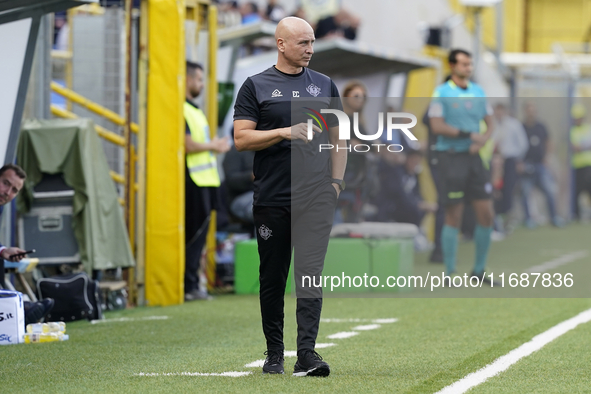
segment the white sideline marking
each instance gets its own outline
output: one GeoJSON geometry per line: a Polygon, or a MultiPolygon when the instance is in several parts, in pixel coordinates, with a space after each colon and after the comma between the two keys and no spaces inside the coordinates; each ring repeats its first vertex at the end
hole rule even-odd
{"type": "Polygon", "coordinates": [[[244,372],[230,371],[232,372],[214,373],[210,373],[188,372],[164,373],[143,373],[141,372],[133,375],[138,376],[147,377],[168,376],[211,376],[234,377],[240,377],[245,376],[251,374],[251,372],[244,372]]]}
{"type": "Polygon", "coordinates": [[[349,319],[329,318],[321,318],[321,323],[357,323],[368,322],[384,324],[394,323],[399,320],[396,318],[368,319],[364,319],[354,318],[349,319]]]}
{"type": "Polygon", "coordinates": [[[578,251],[564,255],[563,255],[554,259],[535,266],[529,268],[524,271],[526,273],[542,273],[559,267],[575,261],[585,257],[588,255],[588,251],[578,251]]]}
{"type": "Polygon", "coordinates": [[[349,323],[354,322],[352,323],[363,322],[367,322],[371,320],[369,319],[356,319],[352,318],[348,319],[330,318],[321,318],[320,321],[322,323],[345,323],[345,322],[349,323]]]}
{"type": "Polygon", "coordinates": [[[555,339],[580,325],[591,321],[591,308],[574,317],[562,322],[533,338],[528,342],[522,345],[503,356],[497,359],[492,363],[473,373],[469,374],[460,380],[444,388],[435,394],[460,394],[465,392],[504,371],[521,359],[530,355],[555,339]]]}
{"type": "Polygon", "coordinates": [[[166,320],[170,318],[167,316],[146,316],[148,317],[134,318],[124,318],[126,317],[120,318],[107,319],[99,320],[93,320],[89,323],[94,324],[104,323],[119,322],[128,322],[139,321],[160,320],[166,320]]]}
{"type": "Polygon", "coordinates": [[[386,324],[394,323],[398,321],[398,319],[396,318],[387,318],[385,319],[376,319],[372,320],[373,323],[386,324]]]}
{"type": "Polygon", "coordinates": [[[249,363],[244,366],[246,368],[256,368],[263,367],[264,365],[264,359],[260,359],[262,360],[257,360],[253,362],[249,363]]]}
{"type": "Polygon", "coordinates": [[[353,326],[353,330],[357,330],[364,331],[373,330],[381,327],[381,325],[377,324],[371,324],[369,325],[362,325],[354,327],[353,326]]]}
{"type": "MultiPolygon", "coordinates": [[[[244,367],[249,368],[254,368],[263,367],[265,359],[261,359],[245,365],[244,367]]],[[[333,343],[317,343],[315,346],[316,349],[325,348],[337,345],[333,343]]],[[[284,357],[297,357],[297,351],[284,351],[284,357]]]]}
{"type": "Polygon", "coordinates": [[[315,346],[316,350],[317,349],[325,348],[335,346],[337,345],[334,343],[317,343],[315,346]]]}
{"type": "Polygon", "coordinates": [[[327,338],[332,339],[340,339],[349,338],[357,335],[360,333],[353,331],[349,331],[351,332],[339,332],[328,336],[327,338]]]}

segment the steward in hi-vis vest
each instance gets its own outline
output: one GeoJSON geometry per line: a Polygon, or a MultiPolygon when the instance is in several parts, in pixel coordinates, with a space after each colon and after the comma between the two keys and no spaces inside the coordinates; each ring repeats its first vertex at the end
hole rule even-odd
{"type": "MultiPolygon", "coordinates": [[[[215,154],[211,151],[203,151],[196,153],[188,153],[186,156],[187,165],[191,178],[196,185],[204,187],[220,187],[220,180],[217,168],[217,162],[215,154]]],[[[202,110],[194,106],[187,102],[184,102],[184,115],[192,140],[198,143],[210,143],[209,126],[207,120],[202,110]]]]}
{"type": "Polygon", "coordinates": [[[205,245],[212,210],[217,209],[218,193],[220,182],[217,166],[216,154],[226,152],[230,149],[227,138],[210,138],[210,128],[204,113],[193,102],[200,94],[204,87],[202,66],[196,63],[186,61],[186,100],[184,104],[183,111],[186,124],[184,141],[186,158],[185,177],[185,249],[185,301],[210,299],[205,289],[200,289],[199,269],[202,252],[205,245]]]}

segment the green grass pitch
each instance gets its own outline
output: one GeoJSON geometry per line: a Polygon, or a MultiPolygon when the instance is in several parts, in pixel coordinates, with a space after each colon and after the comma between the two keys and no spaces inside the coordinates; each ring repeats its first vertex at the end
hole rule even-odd
{"type": "MultiPolygon", "coordinates": [[[[288,357],[285,363],[286,374],[282,376],[262,376],[260,368],[245,368],[246,364],[262,358],[265,348],[257,296],[218,295],[212,302],[195,302],[165,308],[149,307],[108,313],[106,319],[128,318],[132,320],[93,324],[83,321],[67,324],[70,341],[59,343],[0,346],[0,393],[144,393],[148,392],[283,393],[433,393],[474,372],[557,324],[591,307],[590,298],[466,298],[478,290],[443,289],[444,298],[333,298],[324,299],[323,318],[360,319],[360,321],[322,322],[317,343],[335,343],[335,346],[317,350],[332,367],[329,378],[298,378],[290,376],[296,358],[288,357]],[[380,318],[397,318],[398,322],[386,324],[346,339],[327,339],[328,336],[380,318]],[[220,373],[230,371],[253,371],[250,375],[242,377],[199,376],[181,376],[181,372],[220,373]],[[168,317],[161,320],[141,320],[150,316],[168,317]],[[139,373],[157,373],[161,376],[140,376],[139,373]]],[[[591,322],[579,326],[472,390],[473,393],[591,393],[591,322]]],[[[564,229],[540,228],[532,231],[520,230],[505,241],[492,244],[489,269],[494,271],[523,269],[575,251],[589,251],[588,256],[559,268],[559,272],[576,272],[575,280],[591,280],[585,275],[591,262],[590,226],[572,225],[564,229]]],[[[296,350],[295,299],[286,296],[285,350],[296,350]]],[[[471,272],[473,245],[466,243],[459,246],[460,272],[471,272]]],[[[416,255],[415,274],[422,274],[442,267],[427,263],[426,253],[416,255]]]]}

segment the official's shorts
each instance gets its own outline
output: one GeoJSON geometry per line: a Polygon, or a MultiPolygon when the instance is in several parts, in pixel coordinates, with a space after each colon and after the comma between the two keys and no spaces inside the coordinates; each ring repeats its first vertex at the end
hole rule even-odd
{"type": "Polygon", "coordinates": [[[491,182],[490,170],[483,162],[480,155],[472,155],[467,152],[438,152],[438,168],[441,179],[440,201],[444,206],[465,202],[470,202],[474,200],[480,200],[491,199],[493,188],[491,182]]]}

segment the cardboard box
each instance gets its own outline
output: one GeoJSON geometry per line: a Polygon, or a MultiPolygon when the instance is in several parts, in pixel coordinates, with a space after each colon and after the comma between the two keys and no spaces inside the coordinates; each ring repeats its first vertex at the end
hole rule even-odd
{"type": "Polygon", "coordinates": [[[20,292],[4,290],[0,290],[0,345],[4,345],[22,343],[24,342],[25,326],[24,308],[22,295],[20,292]]]}

